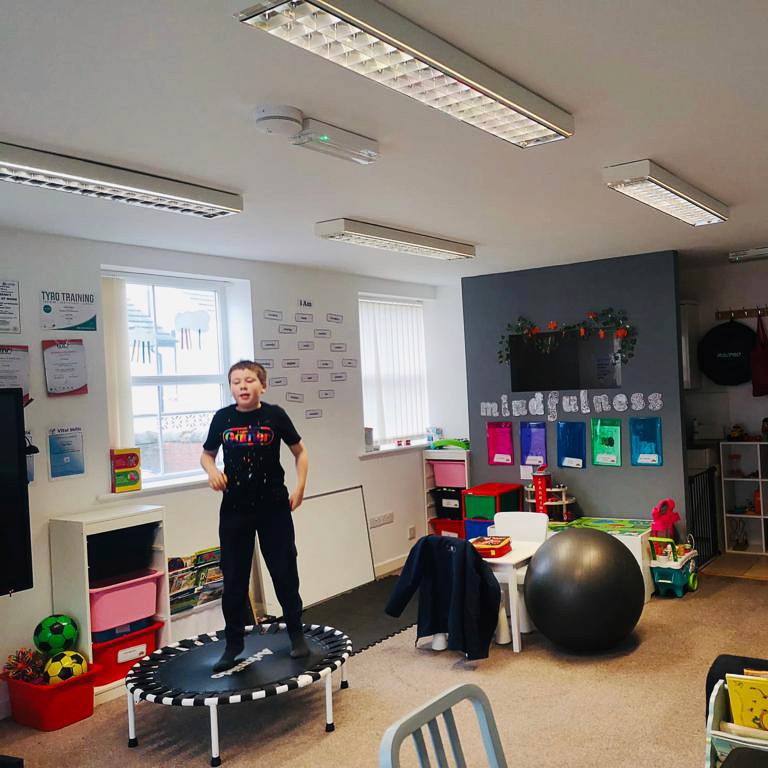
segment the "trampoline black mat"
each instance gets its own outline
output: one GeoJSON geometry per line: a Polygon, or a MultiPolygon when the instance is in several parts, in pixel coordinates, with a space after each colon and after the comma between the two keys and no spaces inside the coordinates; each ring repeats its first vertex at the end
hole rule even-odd
{"type": "Polygon", "coordinates": [[[126,679],[127,689],[137,691],[140,698],[165,704],[192,706],[206,704],[208,700],[221,697],[220,703],[270,696],[314,682],[342,665],[351,652],[350,639],[342,632],[326,625],[304,625],[304,633],[311,653],[308,657],[293,659],[290,655],[290,643],[285,624],[274,624],[251,627],[245,638],[244,652],[238,656],[241,661],[232,668],[221,673],[213,673],[212,667],[222,654],[225,644],[222,633],[200,635],[160,649],[134,666],[126,679]]]}

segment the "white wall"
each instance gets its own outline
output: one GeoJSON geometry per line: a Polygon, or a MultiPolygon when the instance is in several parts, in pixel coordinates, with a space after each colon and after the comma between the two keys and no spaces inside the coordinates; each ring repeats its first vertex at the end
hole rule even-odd
{"type": "MultiPolygon", "coordinates": [[[[702,337],[710,328],[722,322],[716,319],[715,311],[768,305],[768,261],[758,261],[735,265],[729,264],[707,267],[682,269],[680,273],[680,300],[692,300],[698,303],[698,338],[702,337]]],[[[686,420],[697,418],[702,424],[713,424],[716,428],[729,429],[733,424],[740,423],[751,433],[759,433],[762,419],[768,416],[768,397],[756,398],[752,396],[751,382],[738,386],[724,387],[715,384],[701,374],[699,388],[685,392],[686,420]]],[[[742,321],[752,328],[756,327],[755,318],[742,321]]],[[[764,324],[768,324],[768,320],[763,318],[764,324]]]]}
{"type": "Polygon", "coordinates": [[[453,286],[441,286],[436,289],[435,300],[425,302],[425,331],[427,364],[430,388],[429,398],[430,416],[430,425],[443,428],[445,437],[468,437],[469,432],[463,310],[460,283],[453,286]]]}
{"type": "MultiPolygon", "coordinates": [[[[296,309],[298,298],[311,298],[317,311],[344,314],[349,357],[359,358],[357,299],[359,290],[429,299],[435,314],[453,318],[461,311],[456,295],[450,291],[439,297],[431,286],[390,282],[325,271],[293,268],[281,265],[151,249],[0,229],[0,278],[20,280],[22,299],[22,336],[0,335],[0,342],[29,344],[33,403],[25,410],[26,423],[42,452],[37,461],[35,482],[30,486],[30,498],[35,587],[11,598],[0,596],[0,656],[29,643],[35,623],[52,610],[47,520],[52,516],[89,509],[101,503],[96,498],[108,492],[109,480],[104,353],[101,332],[67,333],[85,340],[90,390],[87,396],[52,399],[44,395],[41,340],[56,335],[39,329],[39,291],[52,285],[100,293],[100,268],[105,265],[250,280],[253,309],[253,336],[258,340],[263,333],[263,308],[296,309]],[[47,479],[47,456],[44,448],[46,427],[70,423],[85,427],[86,476],[52,482],[47,479]]],[[[419,451],[362,459],[362,407],[359,368],[350,370],[349,382],[336,385],[337,398],[323,403],[324,419],[304,420],[302,406],[292,407],[272,392],[273,400],[286,406],[310,450],[308,495],[363,484],[368,517],[393,510],[395,523],[370,531],[375,563],[381,568],[402,561],[411,545],[406,532],[412,524],[418,536],[424,534],[424,498],[419,451]]],[[[217,542],[217,500],[207,488],[202,487],[141,497],[143,502],[164,504],[167,516],[166,543],[169,555],[184,554],[217,542]]],[[[442,375],[429,383],[436,401],[450,407],[447,413],[433,412],[436,423],[450,424],[456,413],[466,413],[466,399],[460,401],[464,353],[457,348],[450,376],[453,394],[447,399],[442,375]]]]}

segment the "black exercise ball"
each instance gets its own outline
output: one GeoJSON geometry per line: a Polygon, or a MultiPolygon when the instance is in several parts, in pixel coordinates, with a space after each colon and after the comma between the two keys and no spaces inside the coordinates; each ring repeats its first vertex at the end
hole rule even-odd
{"type": "Polygon", "coordinates": [[[537,551],[528,565],[524,586],[526,607],[533,623],[552,642],[574,651],[602,651],[613,647],[626,638],[636,625],[643,610],[645,591],[643,578],[639,565],[627,547],[608,533],[592,529],[575,528],[552,535],[537,551]]]}

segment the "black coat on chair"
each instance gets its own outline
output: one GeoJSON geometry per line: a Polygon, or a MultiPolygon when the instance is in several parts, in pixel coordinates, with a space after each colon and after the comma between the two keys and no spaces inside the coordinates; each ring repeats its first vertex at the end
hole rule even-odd
{"type": "Polygon", "coordinates": [[[386,613],[398,617],[418,588],[419,596],[417,638],[442,633],[448,633],[448,649],[464,651],[468,660],[485,659],[497,625],[500,600],[500,587],[490,568],[469,542],[459,538],[430,535],[422,538],[412,548],[402,572],[385,609],[386,613]]]}

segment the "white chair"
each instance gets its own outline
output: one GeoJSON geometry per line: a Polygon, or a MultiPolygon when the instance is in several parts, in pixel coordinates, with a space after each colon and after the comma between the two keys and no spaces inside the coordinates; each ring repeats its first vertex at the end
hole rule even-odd
{"type": "MultiPolygon", "coordinates": [[[[500,536],[509,536],[514,547],[515,540],[543,543],[546,539],[548,519],[547,515],[535,512],[499,512],[494,516],[493,535],[500,536]]],[[[535,629],[526,609],[524,595],[524,581],[527,570],[527,565],[516,568],[518,594],[520,633],[529,633],[535,629]]]]}
{"type": "Polygon", "coordinates": [[[438,768],[449,768],[448,757],[437,717],[442,716],[443,723],[454,765],[458,768],[466,768],[466,762],[452,708],[466,699],[471,702],[475,712],[489,768],[508,768],[490,702],[483,690],[473,684],[462,684],[446,691],[390,726],[384,734],[380,745],[379,768],[401,768],[400,749],[402,744],[408,737],[412,737],[420,768],[431,768],[433,764],[430,758],[431,751],[438,768]],[[431,740],[433,749],[429,750],[423,731],[425,725],[431,740]]]}

